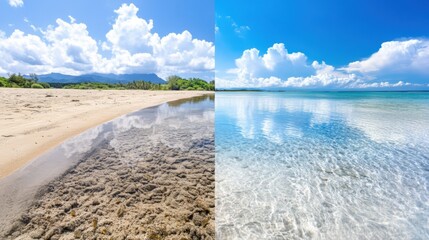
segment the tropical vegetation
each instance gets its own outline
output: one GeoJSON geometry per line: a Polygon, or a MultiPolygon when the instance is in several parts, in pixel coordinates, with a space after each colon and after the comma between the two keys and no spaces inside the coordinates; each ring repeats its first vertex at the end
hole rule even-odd
{"type": "Polygon", "coordinates": [[[166,84],[158,84],[145,81],[135,81],[127,83],[117,83],[113,84],[109,83],[92,82],[70,83],[51,83],[39,82],[37,76],[33,73],[29,77],[25,77],[19,74],[11,74],[8,78],[0,77],[0,87],[25,88],[51,88],[78,89],[119,89],[117,90],[126,89],[153,90],[200,90],[215,91],[215,85],[214,81],[207,82],[207,81],[197,78],[193,78],[185,79],[175,75],[168,77],[166,84]]]}
{"type": "Polygon", "coordinates": [[[20,74],[12,74],[7,77],[9,78],[1,77],[0,78],[0,87],[22,88],[50,88],[50,84],[43,82],[39,82],[37,76],[34,74],[30,74],[30,76],[29,77],[25,77],[20,74]]]}

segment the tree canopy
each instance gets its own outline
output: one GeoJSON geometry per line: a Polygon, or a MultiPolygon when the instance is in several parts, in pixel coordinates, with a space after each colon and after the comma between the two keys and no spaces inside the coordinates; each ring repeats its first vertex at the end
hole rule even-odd
{"type": "Polygon", "coordinates": [[[20,74],[10,74],[8,78],[2,77],[0,77],[0,87],[21,88],[50,88],[50,84],[42,82],[38,82],[38,78],[35,74],[31,74],[29,79],[25,77],[20,74]]]}
{"type": "Polygon", "coordinates": [[[170,90],[206,90],[213,91],[215,90],[214,81],[208,82],[204,80],[198,78],[194,78],[184,79],[178,76],[174,75],[169,77],[168,76],[168,81],[167,85],[170,90]]]}
{"type": "Polygon", "coordinates": [[[185,79],[175,75],[171,76],[167,78],[168,81],[164,84],[152,83],[144,80],[125,83],[113,83],[115,84],[108,83],[92,82],[70,83],[51,83],[39,82],[36,74],[30,74],[29,77],[25,77],[20,74],[11,74],[8,78],[0,77],[0,87],[25,88],[48,88],[53,87],[53,88],[76,89],[130,89],[153,90],[186,90],[215,91],[215,85],[214,81],[208,82],[202,79],[194,78],[185,79]]]}

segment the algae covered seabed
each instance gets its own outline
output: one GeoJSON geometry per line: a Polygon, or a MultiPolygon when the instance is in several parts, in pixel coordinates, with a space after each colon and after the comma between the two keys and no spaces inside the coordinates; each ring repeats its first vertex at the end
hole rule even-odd
{"type": "MultiPolygon", "coordinates": [[[[103,141],[87,152],[72,168],[43,187],[37,193],[35,199],[16,221],[12,222],[6,232],[6,238],[11,239],[45,238],[50,239],[90,239],[94,238],[101,239],[214,239],[214,127],[214,96],[211,95],[172,102],[124,116],[113,121],[96,133],[94,139],[102,137],[103,141]]],[[[88,140],[81,143],[88,145],[88,140]]]]}

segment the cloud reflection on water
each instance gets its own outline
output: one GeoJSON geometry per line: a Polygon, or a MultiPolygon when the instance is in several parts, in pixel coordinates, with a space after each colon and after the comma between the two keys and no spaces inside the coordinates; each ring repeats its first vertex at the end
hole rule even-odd
{"type": "Polygon", "coordinates": [[[415,111],[422,103],[418,101],[413,102],[403,101],[400,99],[392,100],[390,105],[386,106],[384,101],[367,101],[364,99],[351,101],[347,99],[339,99],[317,98],[281,97],[280,94],[269,96],[263,95],[255,96],[249,95],[231,94],[227,96],[220,96],[216,104],[223,113],[235,120],[235,124],[239,127],[243,138],[253,139],[256,131],[261,131],[274,142],[281,143],[284,137],[291,136],[303,136],[303,122],[307,122],[312,127],[316,125],[328,124],[334,121],[341,121],[351,127],[359,130],[372,140],[378,142],[394,142],[403,144],[413,142],[419,142],[429,139],[429,134],[426,126],[429,126],[429,112],[425,109],[419,109],[415,111]],[[289,126],[282,134],[271,130],[273,128],[278,129],[274,127],[277,123],[285,124],[289,126]],[[258,121],[255,116],[264,112],[264,121],[258,121]],[[295,113],[308,113],[308,117],[301,116],[295,117],[295,113]],[[276,112],[283,112],[283,119],[277,116],[276,112]],[[307,118],[305,121],[301,118],[307,118]],[[224,98],[231,98],[227,100],[224,98]]]}

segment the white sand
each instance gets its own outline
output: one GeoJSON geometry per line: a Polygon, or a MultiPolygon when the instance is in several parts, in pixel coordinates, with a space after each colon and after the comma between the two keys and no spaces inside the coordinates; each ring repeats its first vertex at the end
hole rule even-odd
{"type": "Polygon", "coordinates": [[[153,91],[131,90],[76,90],[54,89],[16,89],[0,88],[0,178],[7,176],[33,159],[67,139],[90,128],[127,113],[160,104],[164,102],[206,94],[208,92],[194,91],[153,91]]]}

